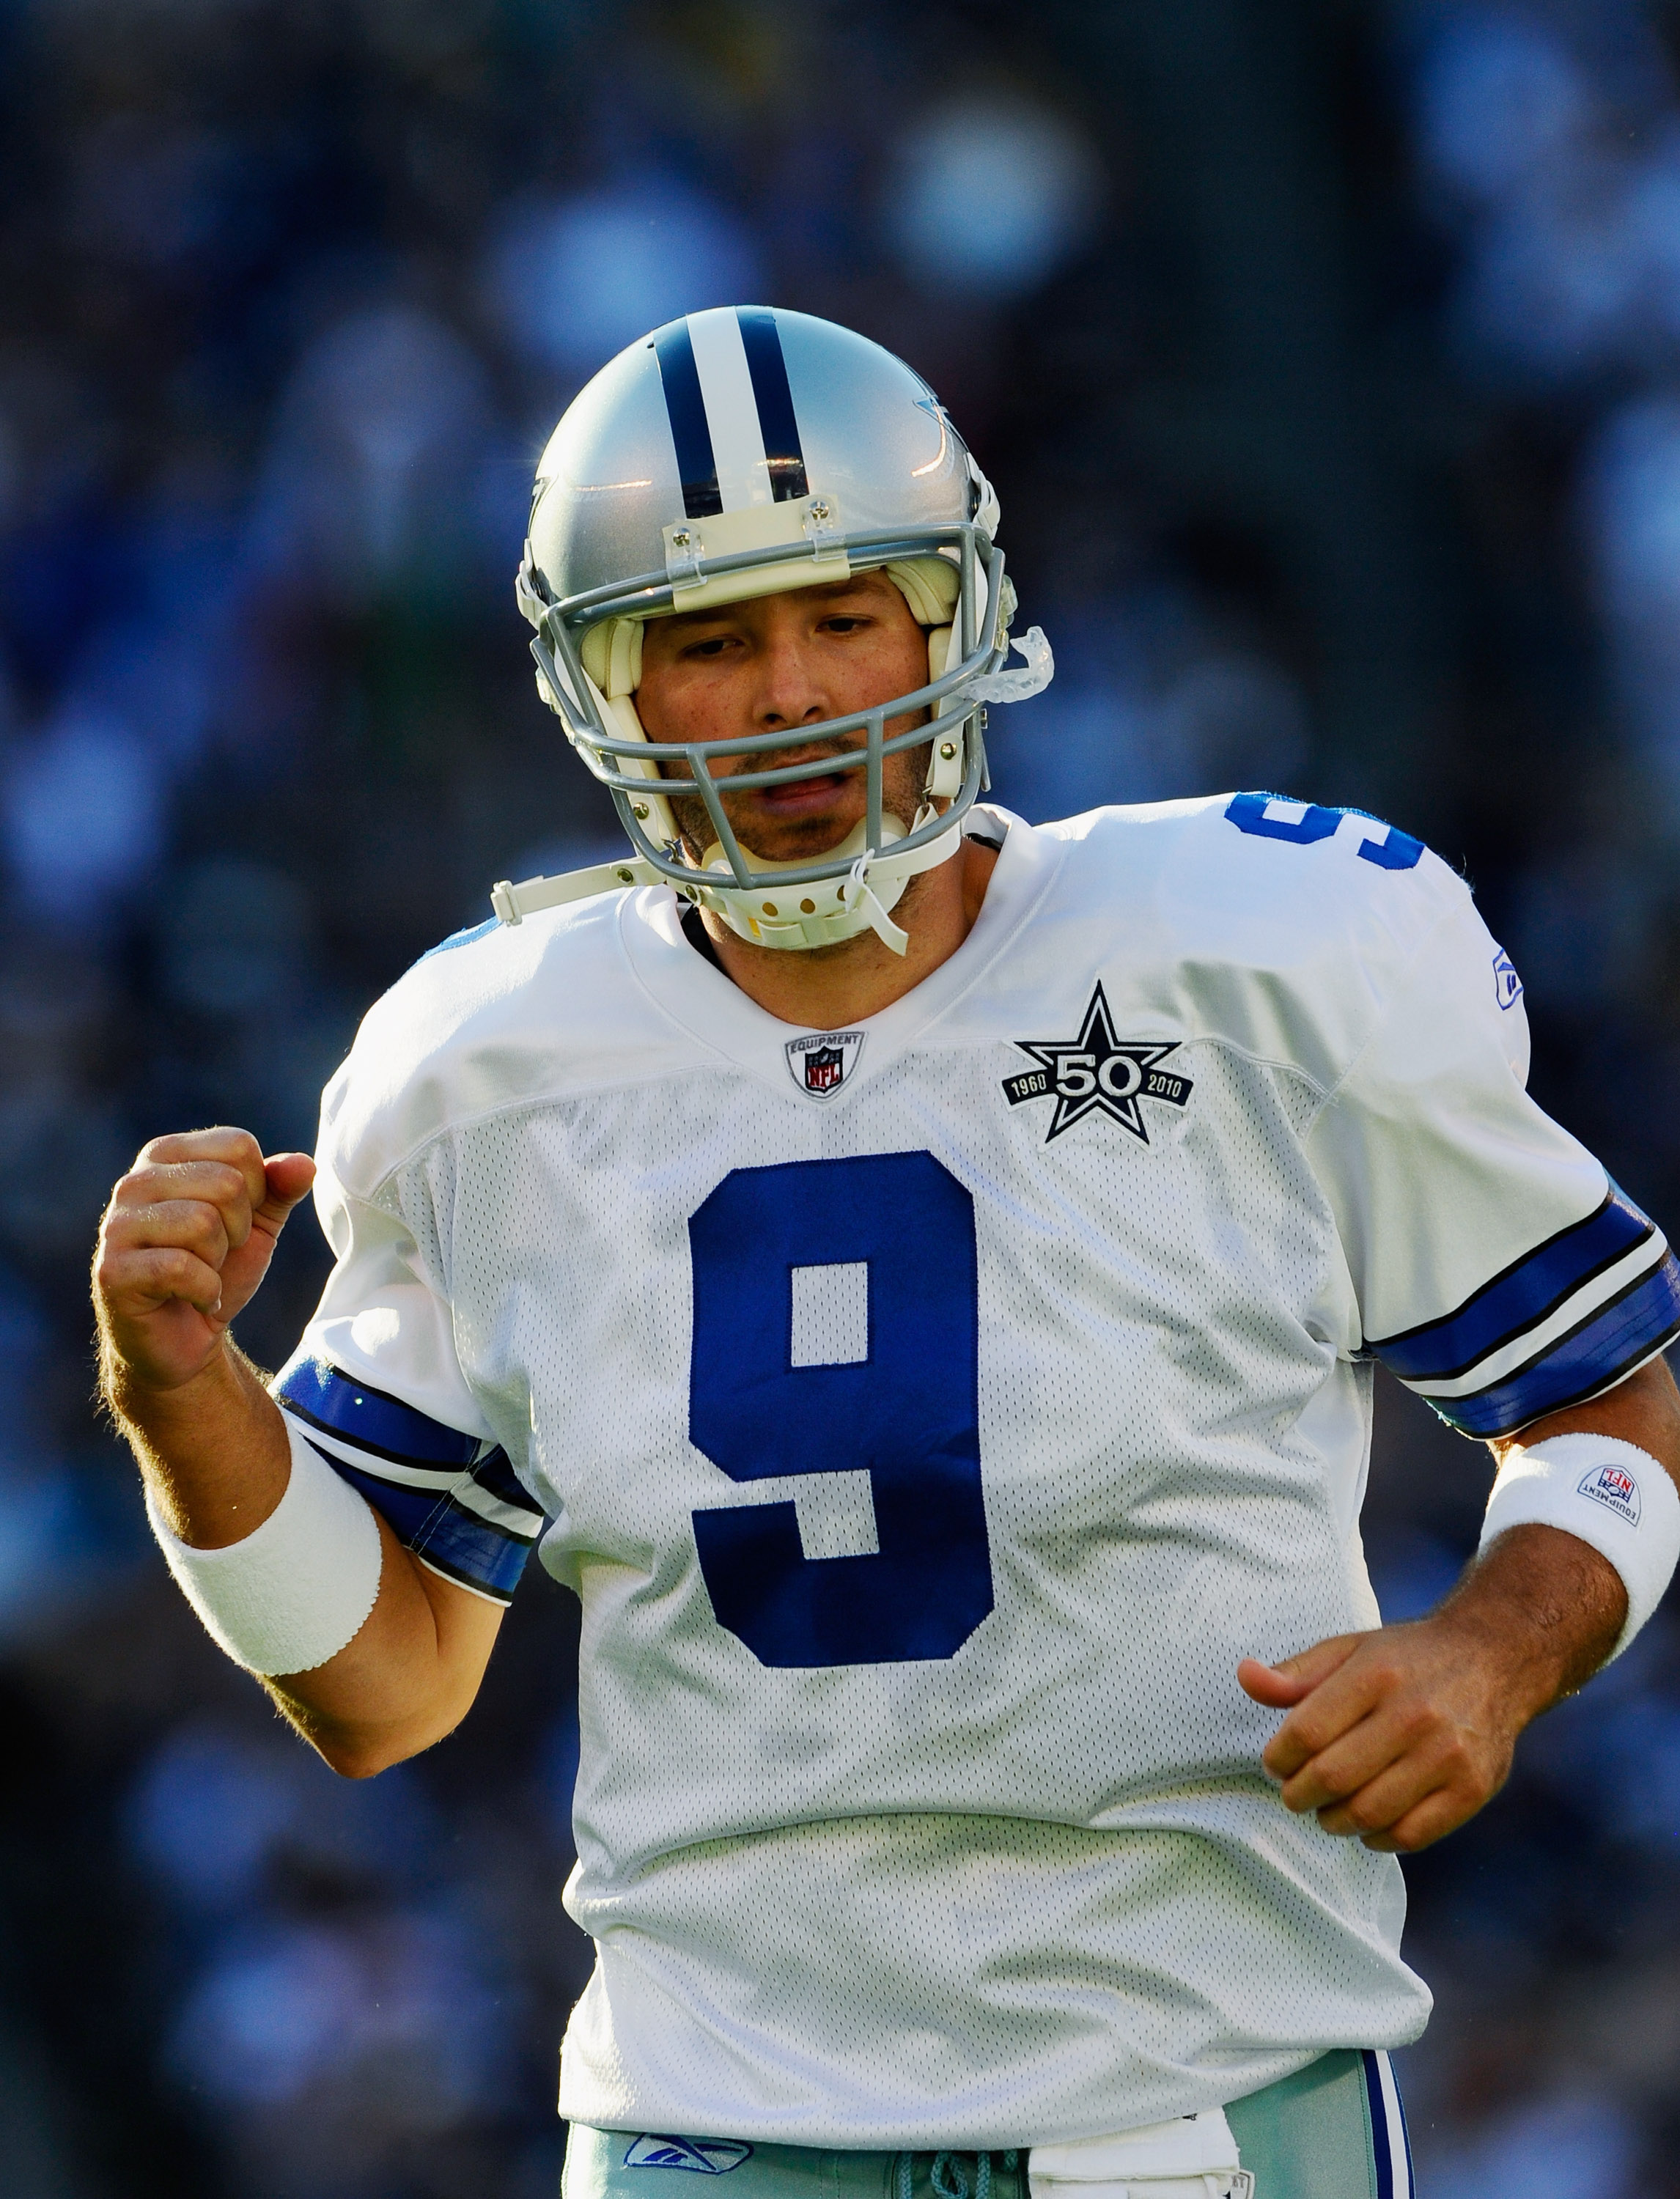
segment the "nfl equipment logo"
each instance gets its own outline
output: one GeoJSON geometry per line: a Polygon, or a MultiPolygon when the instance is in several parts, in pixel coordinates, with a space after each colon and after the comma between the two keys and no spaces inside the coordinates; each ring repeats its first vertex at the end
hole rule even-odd
{"type": "Polygon", "coordinates": [[[1636,1527],[1641,1515],[1640,1491],[1636,1478],[1618,1464],[1607,1463],[1589,1471],[1578,1484],[1578,1492],[1611,1510],[1636,1527]]]}
{"type": "Polygon", "coordinates": [[[856,1065],[866,1035],[860,1030],[812,1034],[785,1042],[785,1053],[790,1076],[798,1089],[809,1098],[820,1101],[832,1098],[842,1088],[856,1065]]]}
{"type": "Polygon", "coordinates": [[[825,1093],[837,1087],[843,1079],[843,1055],[838,1047],[822,1047],[804,1056],[805,1088],[811,1093],[825,1093]]]}

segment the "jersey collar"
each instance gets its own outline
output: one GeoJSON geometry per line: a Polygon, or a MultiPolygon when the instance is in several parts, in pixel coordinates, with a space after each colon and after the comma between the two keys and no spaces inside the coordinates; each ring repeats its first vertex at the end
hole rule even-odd
{"type": "MultiPolygon", "coordinates": [[[[789,1042],[813,1028],[788,1024],[764,1011],[695,950],[683,934],[674,893],[661,885],[625,895],[620,910],[621,937],[635,976],[656,1006],[704,1046],[774,1089],[794,1105],[809,1105],[789,1075],[786,1048],[789,1042]]],[[[865,1035],[855,1070],[826,1105],[840,1107],[936,1024],[1006,951],[1049,884],[1065,852],[1065,844],[993,804],[970,811],[977,830],[985,837],[1002,837],[1005,841],[977,922],[958,950],[901,999],[851,1028],[865,1035]]]]}

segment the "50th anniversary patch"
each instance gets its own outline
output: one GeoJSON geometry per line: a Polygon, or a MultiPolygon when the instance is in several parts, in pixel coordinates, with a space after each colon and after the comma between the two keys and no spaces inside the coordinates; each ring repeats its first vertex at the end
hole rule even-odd
{"type": "Polygon", "coordinates": [[[1191,1080],[1157,1065],[1177,1049],[1177,1042],[1129,1042],[1117,1041],[1100,982],[1094,989],[1078,1036],[1063,1041],[1015,1041],[1040,1066],[1002,1082],[1002,1090],[1012,1106],[1040,1099],[1053,1099],[1055,1105],[1045,1137],[1047,1145],[1091,1112],[1103,1111],[1146,1145],[1150,1139],[1140,1102],[1147,1098],[1182,1110],[1194,1088],[1191,1080]]]}

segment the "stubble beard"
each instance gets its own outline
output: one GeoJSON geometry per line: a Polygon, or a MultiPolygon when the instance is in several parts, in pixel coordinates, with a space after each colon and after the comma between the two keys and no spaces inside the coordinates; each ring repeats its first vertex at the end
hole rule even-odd
{"type": "MultiPolygon", "coordinates": [[[[928,765],[928,748],[925,744],[883,759],[883,808],[895,816],[908,833],[922,801],[928,765]]],[[[852,824],[837,838],[820,819],[783,827],[795,843],[788,852],[771,855],[756,846],[731,814],[729,820],[744,853],[760,860],[820,862],[855,828],[852,824]]],[[[704,803],[696,796],[672,796],[668,800],[687,860],[697,869],[717,837],[704,803]]],[[[727,815],[730,809],[726,779],[718,779],[727,815]]],[[[860,762],[850,775],[861,780],[866,767],[860,762]]]]}
{"type": "MultiPolygon", "coordinates": [[[[928,745],[919,745],[883,759],[883,809],[897,816],[907,832],[920,806],[928,768],[928,745]]],[[[670,805],[687,859],[697,869],[715,837],[710,818],[698,796],[670,796],[670,805]]],[[[866,928],[852,937],[802,949],[802,960],[820,963],[881,947],[872,930],[866,928]]],[[[814,820],[806,829],[814,843],[792,856],[766,858],[736,828],[744,853],[765,860],[820,861],[839,843],[831,837],[823,841],[825,826],[814,820]]],[[[895,921],[901,925],[913,915],[928,883],[929,873],[922,872],[911,877],[894,908],[895,921]]],[[[726,798],[727,780],[719,781],[726,798]]],[[[767,954],[773,950],[758,947],[756,953],[767,954]]]]}

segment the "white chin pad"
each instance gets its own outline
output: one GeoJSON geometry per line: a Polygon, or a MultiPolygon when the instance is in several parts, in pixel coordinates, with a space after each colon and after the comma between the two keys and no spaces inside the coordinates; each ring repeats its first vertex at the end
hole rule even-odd
{"type": "MultiPolygon", "coordinates": [[[[894,953],[903,954],[909,941],[890,914],[911,878],[949,859],[960,847],[960,825],[954,825],[908,856],[894,857],[894,843],[907,837],[901,821],[890,814],[884,820],[886,849],[871,860],[860,823],[831,857],[853,860],[845,877],[779,888],[776,873],[802,867],[797,863],[763,863],[752,889],[737,886],[718,848],[709,849],[691,897],[720,916],[741,937],[770,948],[799,949],[835,944],[872,929],[894,953]]],[[[932,814],[924,810],[916,820],[919,828],[932,814]]]]}

